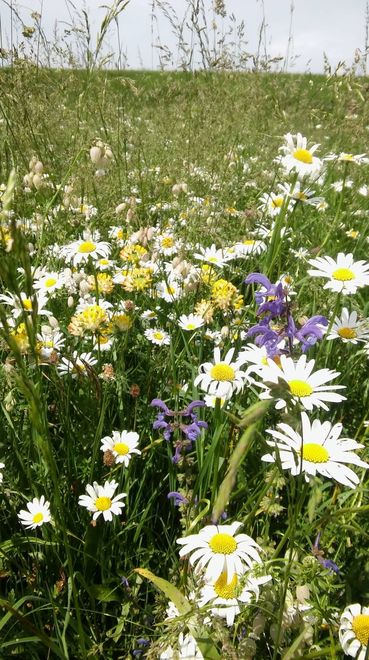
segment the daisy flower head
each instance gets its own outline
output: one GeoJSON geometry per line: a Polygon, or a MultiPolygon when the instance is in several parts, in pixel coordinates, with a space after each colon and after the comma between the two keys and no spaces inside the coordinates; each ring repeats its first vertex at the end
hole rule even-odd
{"type": "Polygon", "coordinates": [[[35,498],[30,502],[27,503],[27,510],[21,510],[18,515],[20,522],[28,529],[35,529],[43,524],[51,521],[51,516],[49,508],[51,504],[47,501],[45,501],[45,496],[41,496],[41,498],[35,498]]]}
{"type": "Polygon", "coordinates": [[[263,455],[262,460],[266,462],[275,462],[277,450],[282,465],[282,469],[291,471],[294,476],[304,472],[306,481],[315,476],[320,475],[334,480],[351,488],[355,488],[359,483],[359,478],[356,474],[347,464],[352,464],[367,469],[369,465],[363,461],[355,454],[354,450],[365,447],[352,439],[340,437],[342,430],[342,424],[338,423],[333,426],[329,421],[322,423],[317,419],[311,423],[307,414],[302,411],[301,416],[302,429],[300,434],[287,424],[281,423],[277,425],[278,430],[266,430],[273,437],[272,441],[268,440],[267,444],[275,449],[276,453],[263,455]]]}
{"type": "Polygon", "coordinates": [[[112,521],[113,515],[120,515],[125,504],[120,501],[128,495],[124,493],[119,494],[114,497],[114,493],[118,485],[118,483],[114,481],[107,481],[104,485],[100,485],[96,482],[93,482],[93,485],[87,485],[86,490],[88,494],[80,496],[78,503],[82,506],[87,508],[88,511],[93,512],[93,520],[96,520],[101,513],[105,521],[112,521]]]}
{"type": "Polygon", "coordinates": [[[358,320],[358,316],[356,311],[349,312],[347,308],[344,307],[341,312],[341,317],[335,317],[334,322],[330,331],[329,335],[327,335],[327,340],[340,339],[345,343],[349,343],[356,344],[360,341],[365,341],[369,339],[369,321],[362,321],[358,320]]]}
{"type": "Polygon", "coordinates": [[[295,135],[289,133],[285,135],[285,145],[282,146],[281,150],[284,154],[277,159],[283,167],[286,173],[294,172],[297,173],[298,179],[307,178],[318,178],[323,166],[323,161],[314,155],[319,146],[319,143],[308,148],[307,139],[299,133],[295,135]]]}
{"type": "Polygon", "coordinates": [[[199,251],[193,255],[197,259],[203,261],[212,265],[220,268],[224,266],[227,261],[227,258],[222,249],[217,249],[214,243],[209,247],[205,248],[201,246],[198,247],[199,251]]]}
{"type": "MultiPolygon", "coordinates": [[[[277,194],[273,192],[268,193],[264,193],[260,198],[259,210],[267,214],[268,216],[273,217],[278,216],[286,200],[286,195],[281,194],[277,194]]],[[[291,203],[292,202],[288,201],[288,207],[291,208],[291,203]]]]}
{"type": "Polygon", "coordinates": [[[58,366],[58,371],[60,375],[66,375],[70,374],[72,378],[76,378],[80,376],[88,376],[88,370],[92,368],[97,362],[97,358],[92,357],[91,352],[78,354],[78,351],[74,351],[71,360],[63,357],[60,364],[58,366]]]}
{"type": "Polygon", "coordinates": [[[315,268],[308,270],[308,274],[314,277],[324,277],[328,279],[323,288],[342,293],[347,295],[356,293],[357,289],[361,287],[369,284],[369,263],[362,260],[354,262],[352,253],[346,254],[340,252],[335,260],[329,256],[307,260],[315,268]]]}
{"type": "Polygon", "coordinates": [[[100,241],[100,236],[99,232],[92,233],[85,231],[80,239],[79,239],[61,248],[61,255],[67,263],[72,263],[74,266],[85,263],[90,259],[96,261],[102,258],[108,258],[111,250],[111,246],[108,242],[100,241]]]}
{"type": "Polygon", "coordinates": [[[241,611],[243,605],[251,602],[254,596],[258,600],[260,591],[259,586],[271,580],[271,576],[268,575],[260,577],[247,576],[246,582],[242,583],[236,573],[228,583],[227,573],[223,572],[215,583],[206,584],[201,590],[199,605],[200,608],[212,601],[210,610],[212,614],[225,618],[228,626],[232,626],[235,618],[241,611]]]}
{"type": "Polygon", "coordinates": [[[211,395],[221,399],[229,399],[234,393],[242,390],[246,381],[248,378],[246,372],[242,371],[240,367],[244,364],[244,360],[239,357],[234,361],[232,361],[235,349],[231,348],[222,361],[221,356],[220,349],[215,346],[214,351],[213,362],[208,362],[199,366],[199,373],[194,382],[195,387],[199,386],[204,391],[211,395]]]}
{"type": "Polygon", "coordinates": [[[37,311],[37,316],[52,316],[52,312],[46,309],[45,306],[48,301],[47,295],[41,291],[31,296],[28,295],[24,292],[20,292],[19,298],[12,293],[4,294],[0,294],[0,302],[4,304],[12,307],[12,317],[16,319],[24,314],[33,314],[37,311]]]}
{"type": "Polygon", "coordinates": [[[115,459],[115,463],[123,463],[125,467],[127,467],[133,454],[141,454],[141,451],[137,447],[139,439],[139,434],[133,431],[129,432],[125,430],[121,432],[117,431],[113,431],[111,436],[107,436],[101,439],[102,444],[100,448],[102,452],[111,451],[115,459]]]}
{"type": "Polygon", "coordinates": [[[160,653],[159,660],[203,660],[204,657],[201,652],[197,644],[195,639],[192,635],[180,633],[178,639],[178,650],[174,650],[172,646],[168,646],[165,650],[160,653]]]}
{"type": "Polygon", "coordinates": [[[188,315],[182,314],[179,319],[178,324],[181,329],[188,331],[193,331],[203,326],[205,322],[203,317],[199,315],[192,313],[188,315]]]}
{"type": "Polygon", "coordinates": [[[227,583],[231,581],[235,575],[240,576],[256,562],[261,563],[259,552],[261,549],[251,537],[245,534],[236,534],[237,530],[242,526],[242,522],[234,522],[229,525],[207,525],[197,534],[177,539],[177,543],[183,546],[180,551],[180,558],[190,554],[189,560],[192,566],[196,564],[195,572],[200,574],[205,568],[205,581],[216,582],[224,572],[226,575],[227,583]]]}
{"type": "Polygon", "coordinates": [[[170,303],[182,297],[183,291],[182,287],[176,278],[168,278],[168,281],[161,281],[156,284],[156,288],[157,296],[161,298],[170,303]]]}
{"type": "Polygon", "coordinates": [[[40,291],[47,295],[52,296],[55,292],[63,287],[65,282],[65,278],[64,273],[61,273],[54,271],[50,272],[44,272],[38,277],[34,281],[33,287],[35,290],[40,291]]]}
{"type": "Polygon", "coordinates": [[[170,335],[166,332],[159,328],[152,328],[144,331],[144,336],[152,343],[160,346],[165,345],[170,345],[170,335]]]}
{"type": "MultiPolygon", "coordinates": [[[[268,357],[266,366],[257,373],[263,382],[255,383],[266,390],[259,395],[261,399],[272,399],[271,391],[266,383],[279,384],[281,380],[286,383],[288,393],[294,403],[299,403],[307,410],[311,410],[315,407],[329,410],[325,402],[340,402],[347,398],[333,390],[342,389],[346,386],[325,384],[340,375],[338,372],[323,368],[313,373],[315,363],[314,359],[307,361],[306,355],[302,355],[296,362],[290,357],[281,354],[279,364],[268,357]]],[[[275,408],[279,409],[287,407],[286,401],[278,396],[275,408]]]]}
{"type": "Polygon", "coordinates": [[[340,619],[339,638],[340,643],[345,654],[358,660],[364,660],[366,656],[367,648],[369,640],[369,607],[363,607],[357,603],[346,607],[342,614],[340,619]]]}
{"type": "Polygon", "coordinates": [[[252,256],[256,256],[260,254],[266,250],[266,244],[262,240],[250,239],[244,239],[243,241],[236,243],[234,247],[235,257],[238,258],[246,257],[250,255],[252,256]]]}

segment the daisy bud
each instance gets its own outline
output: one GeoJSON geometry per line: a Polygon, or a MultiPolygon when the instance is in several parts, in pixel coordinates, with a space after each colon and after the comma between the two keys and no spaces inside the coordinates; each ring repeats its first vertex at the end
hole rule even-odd
{"type": "Polygon", "coordinates": [[[115,212],[117,215],[124,211],[125,210],[127,206],[126,202],[122,202],[124,203],[120,203],[115,209],[115,212]]]}
{"type": "Polygon", "coordinates": [[[69,308],[72,308],[74,305],[74,300],[73,296],[69,296],[67,302],[69,308]]]}
{"type": "Polygon", "coordinates": [[[41,175],[36,173],[37,174],[34,174],[32,183],[36,189],[37,190],[41,189],[41,188],[43,184],[42,176],[41,175]]]}
{"type": "Polygon", "coordinates": [[[30,171],[33,171],[34,169],[35,164],[38,162],[38,158],[37,160],[36,156],[32,156],[32,157],[29,162],[29,167],[30,171]]]}
{"type": "Polygon", "coordinates": [[[37,161],[34,166],[33,169],[36,174],[42,175],[44,167],[42,162],[41,161],[37,161]]]}
{"type": "Polygon", "coordinates": [[[49,323],[52,328],[55,329],[59,327],[59,323],[57,319],[53,316],[52,316],[48,318],[49,322],[49,323]]]}
{"type": "Polygon", "coordinates": [[[94,165],[98,165],[99,164],[103,154],[102,153],[102,149],[98,146],[92,146],[90,150],[90,157],[91,161],[94,165]]]}
{"type": "Polygon", "coordinates": [[[253,634],[258,638],[261,636],[265,629],[266,620],[264,616],[260,613],[258,613],[255,617],[253,621],[253,634]]]}

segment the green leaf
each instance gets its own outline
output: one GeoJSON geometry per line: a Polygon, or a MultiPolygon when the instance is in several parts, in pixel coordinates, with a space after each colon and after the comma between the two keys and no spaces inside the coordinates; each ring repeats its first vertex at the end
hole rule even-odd
{"type": "Polygon", "coordinates": [[[112,588],[101,584],[93,584],[88,587],[88,591],[92,597],[101,602],[108,602],[121,601],[121,597],[117,592],[117,586],[112,588]]]}

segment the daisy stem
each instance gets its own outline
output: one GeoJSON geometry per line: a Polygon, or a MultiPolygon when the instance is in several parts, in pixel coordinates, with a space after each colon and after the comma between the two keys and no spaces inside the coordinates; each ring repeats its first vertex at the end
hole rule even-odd
{"type": "Polygon", "coordinates": [[[292,511],[292,518],[284,535],[274,554],[273,558],[277,557],[284,545],[289,539],[289,553],[287,563],[285,570],[285,576],[283,585],[283,589],[280,600],[280,608],[278,620],[274,651],[272,660],[277,660],[282,629],[282,624],[285,602],[287,594],[292,564],[294,560],[293,556],[294,550],[294,542],[296,534],[298,520],[301,514],[302,508],[305,501],[308,487],[308,483],[305,483],[301,489],[295,488],[294,491],[300,493],[298,500],[292,511]]]}
{"type": "MultiPolygon", "coordinates": [[[[329,323],[324,337],[320,343],[319,349],[315,360],[317,365],[322,353],[323,348],[327,345],[327,338],[333,326],[335,319],[338,315],[341,304],[341,291],[337,295],[333,312],[329,320],[329,323]]],[[[328,360],[330,353],[332,349],[332,345],[334,340],[329,340],[329,343],[327,347],[325,366],[327,365],[328,360]]]]}
{"type": "Polygon", "coordinates": [[[220,432],[216,433],[221,426],[221,399],[217,397],[215,404],[214,416],[215,428],[215,432],[213,437],[213,441],[211,449],[213,450],[213,478],[211,494],[211,503],[213,504],[215,500],[217,492],[218,481],[219,467],[219,463],[221,444],[220,440],[221,434],[220,432]]]}
{"type": "MultiPolygon", "coordinates": [[[[289,199],[285,197],[281,210],[276,220],[270,244],[270,248],[267,252],[265,266],[265,273],[270,279],[272,276],[273,268],[280,249],[281,239],[281,232],[287,212],[289,204],[289,199]]],[[[290,196],[292,195],[297,181],[297,174],[295,174],[291,184],[290,196]]]]}

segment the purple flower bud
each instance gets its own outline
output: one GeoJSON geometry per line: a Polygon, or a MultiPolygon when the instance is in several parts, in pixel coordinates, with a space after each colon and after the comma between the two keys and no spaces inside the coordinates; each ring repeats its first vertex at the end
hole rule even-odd
{"type": "Polygon", "coordinates": [[[174,506],[178,506],[182,504],[188,504],[188,502],[187,498],[180,494],[179,492],[173,491],[174,492],[169,492],[167,496],[168,499],[173,499],[174,501],[173,502],[174,506]]]}

